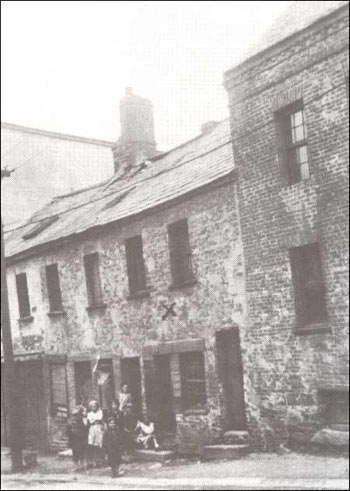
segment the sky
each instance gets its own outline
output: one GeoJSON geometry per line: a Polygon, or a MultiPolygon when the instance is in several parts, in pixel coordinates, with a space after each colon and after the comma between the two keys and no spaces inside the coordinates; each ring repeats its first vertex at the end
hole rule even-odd
{"type": "Polygon", "coordinates": [[[1,1],[1,121],[115,142],[119,135],[119,100],[123,96],[125,87],[131,86],[136,94],[151,99],[154,105],[156,139],[160,150],[167,150],[199,134],[201,125],[208,120],[220,120],[228,117],[227,96],[222,83],[224,72],[232,67],[250,45],[254,44],[275,18],[292,2],[283,1],[98,1],[1,1]]]}

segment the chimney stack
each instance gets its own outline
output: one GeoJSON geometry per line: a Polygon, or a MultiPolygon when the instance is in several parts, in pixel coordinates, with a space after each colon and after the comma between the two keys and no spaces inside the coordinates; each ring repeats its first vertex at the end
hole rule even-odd
{"type": "Polygon", "coordinates": [[[113,150],[115,172],[122,170],[126,172],[131,168],[136,166],[145,160],[157,154],[154,130],[153,106],[151,101],[147,99],[134,94],[131,87],[126,87],[124,96],[120,102],[120,111],[121,135],[113,150]]]}

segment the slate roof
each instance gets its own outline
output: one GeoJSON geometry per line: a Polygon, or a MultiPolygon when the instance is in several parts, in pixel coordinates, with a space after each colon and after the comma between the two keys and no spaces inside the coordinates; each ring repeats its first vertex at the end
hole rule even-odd
{"type": "Polygon", "coordinates": [[[5,236],[6,254],[8,258],[53,241],[73,236],[97,226],[105,225],[135,215],[181,196],[230,174],[234,167],[229,121],[228,118],[218,124],[210,133],[205,133],[166,153],[151,159],[146,168],[139,166],[130,170],[127,174],[119,178],[115,176],[95,186],[55,198],[41,210],[33,215],[25,225],[15,230],[7,232],[5,236]],[[45,221],[48,225],[44,230],[36,224],[45,221]],[[50,217],[59,217],[55,220],[49,220],[50,217]],[[34,233],[39,229],[40,233],[34,233]]]}
{"type": "Polygon", "coordinates": [[[349,3],[348,1],[329,0],[325,1],[312,1],[303,0],[299,1],[293,1],[286,9],[272,24],[259,40],[249,48],[235,65],[237,66],[252,57],[268,49],[276,44],[306,28],[312,24],[349,3]]]}

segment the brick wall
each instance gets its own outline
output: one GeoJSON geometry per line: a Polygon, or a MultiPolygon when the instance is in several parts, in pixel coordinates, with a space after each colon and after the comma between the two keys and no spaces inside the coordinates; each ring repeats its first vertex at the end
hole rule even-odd
{"type": "Polygon", "coordinates": [[[254,433],[274,431],[283,438],[287,437],[288,423],[317,424],[321,422],[317,388],[326,384],[348,384],[348,158],[349,105],[346,90],[346,77],[348,73],[348,12],[346,7],[273,48],[226,73],[225,82],[229,97],[234,155],[239,177],[238,197],[245,261],[249,322],[242,332],[243,359],[249,423],[254,433]],[[316,241],[320,242],[323,271],[325,281],[328,322],[323,325],[324,332],[313,332],[305,336],[296,335],[297,324],[294,305],[294,295],[288,249],[316,241]],[[308,152],[311,178],[288,187],[284,185],[279,167],[277,138],[274,111],[301,98],[303,99],[308,133],[308,152]]]}

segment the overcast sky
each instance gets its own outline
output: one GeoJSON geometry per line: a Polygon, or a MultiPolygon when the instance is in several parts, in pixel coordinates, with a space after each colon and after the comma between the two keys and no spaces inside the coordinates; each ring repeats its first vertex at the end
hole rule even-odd
{"type": "Polygon", "coordinates": [[[228,116],[226,92],[222,85],[223,72],[231,67],[250,44],[254,43],[269,25],[291,3],[286,1],[162,1],[156,2],[90,1],[2,1],[1,6],[1,77],[2,121],[84,136],[116,141],[119,131],[119,101],[126,86],[132,86],[135,93],[152,99],[155,110],[156,137],[160,150],[166,150],[198,134],[202,123],[209,120],[219,120],[228,116]]]}

